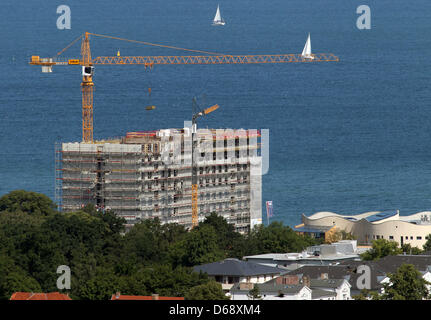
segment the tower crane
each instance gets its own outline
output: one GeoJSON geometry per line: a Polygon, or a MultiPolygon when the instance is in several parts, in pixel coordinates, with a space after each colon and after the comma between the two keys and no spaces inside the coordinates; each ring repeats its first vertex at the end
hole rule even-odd
{"type": "MultiPolygon", "coordinates": [[[[127,39],[106,35],[85,32],[58,53],[55,57],[47,58],[43,58],[35,55],[31,57],[30,64],[42,67],[42,72],[52,72],[52,66],[79,65],[82,67],[82,81],[81,85],[82,97],[82,141],[85,143],[93,143],[93,95],[94,85],[93,78],[95,65],[143,65],[151,68],[155,65],[173,65],[186,64],[190,65],[199,64],[253,64],[276,63],[311,62],[335,62],[340,61],[338,57],[331,53],[326,53],[312,54],[305,56],[301,54],[231,55],[205,51],[189,49],[134,40],[127,39]],[[119,49],[116,56],[99,56],[92,59],[90,45],[90,35],[96,37],[106,38],[159,47],[186,51],[195,53],[195,55],[171,56],[121,56],[119,49]],[[58,57],[79,40],[81,40],[81,57],[72,59],[61,59],[58,57]]],[[[192,184],[192,227],[196,226],[198,222],[197,197],[197,183],[195,180],[192,184]]],[[[193,116],[194,123],[198,117],[213,111],[219,107],[216,104],[193,116]]]]}
{"type": "Polygon", "coordinates": [[[198,225],[198,193],[197,172],[197,168],[195,156],[195,152],[197,143],[196,138],[197,132],[197,128],[196,123],[198,118],[206,115],[214,111],[220,107],[216,104],[203,110],[193,114],[192,119],[192,151],[191,149],[192,155],[192,229],[198,225]]]}

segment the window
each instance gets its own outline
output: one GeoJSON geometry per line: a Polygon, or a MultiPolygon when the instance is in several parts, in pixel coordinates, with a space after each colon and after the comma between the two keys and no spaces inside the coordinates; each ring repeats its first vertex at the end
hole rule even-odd
{"type": "Polygon", "coordinates": [[[389,236],[389,239],[392,240],[395,238],[393,236],[389,236]]]}
{"type": "Polygon", "coordinates": [[[422,240],[422,237],[420,236],[415,237],[418,239],[416,240],[422,240]]]}

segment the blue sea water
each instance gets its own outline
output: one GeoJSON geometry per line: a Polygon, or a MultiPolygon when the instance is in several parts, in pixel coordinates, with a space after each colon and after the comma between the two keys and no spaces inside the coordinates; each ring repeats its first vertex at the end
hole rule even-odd
{"type": "MultiPolygon", "coordinates": [[[[85,1],[47,0],[30,1],[2,0],[0,22],[0,196],[18,188],[40,192],[54,198],[54,142],[81,140],[81,120],[80,67],[55,67],[53,74],[41,74],[40,68],[27,65],[31,55],[52,56],[85,31],[194,49],[233,54],[261,54],[300,53],[310,31],[313,52],[331,52],[340,57],[340,62],[305,64],[157,66],[151,73],[140,66],[97,66],[95,75],[94,128],[95,138],[118,137],[130,131],[183,126],[183,120],[190,120],[192,97],[205,94],[207,104],[218,103],[222,108],[201,121],[201,126],[270,129],[270,170],[263,178],[263,201],[274,200],[274,219],[292,226],[300,222],[300,215],[329,210],[345,214],[398,208],[403,215],[431,209],[430,126],[431,122],[430,65],[431,46],[430,29],[431,2],[427,0],[406,1],[374,0],[355,1],[313,0],[164,0],[85,1]],[[363,4],[371,6],[372,30],[358,30],[356,8],[363,4]],[[57,30],[57,7],[63,4],[71,6],[71,30],[57,30]],[[227,25],[220,28],[210,26],[218,3],[227,25]],[[149,102],[147,90],[152,86],[152,102],[158,109],[149,112],[144,109],[149,102]]],[[[119,48],[122,55],[180,55],[188,53],[164,48],[157,48],[93,37],[91,43],[93,56],[115,55],[119,48]]],[[[64,57],[79,57],[79,42],[65,53],[64,57]]]]}

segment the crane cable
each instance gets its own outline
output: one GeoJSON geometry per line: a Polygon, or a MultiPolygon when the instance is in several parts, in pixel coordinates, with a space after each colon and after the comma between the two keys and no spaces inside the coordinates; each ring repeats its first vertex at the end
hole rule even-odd
{"type": "Polygon", "coordinates": [[[178,50],[188,51],[192,52],[203,53],[213,55],[224,55],[226,54],[222,54],[213,52],[198,50],[184,48],[172,46],[158,44],[147,42],[122,38],[111,36],[104,35],[91,33],[88,33],[88,34],[100,37],[107,38],[124,41],[142,44],[153,46],[168,48],[178,50]]]}
{"type": "Polygon", "coordinates": [[[74,40],[67,46],[59,52],[56,54],[56,58],[57,57],[67,50],[68,49],[75,43],[79,40],[83,38],[84,35],[80,35],[79,37],[74,40]]]}
{"type": "MultiPolygon", "coordinates": [[[[178,50],[194,52],[198,53],[202,53],[210,55],[217,55],[224,56],[227,54],[223,54],[214,52],[200,50],[190,49],[172,46],[152,43],[143,41],[133,40],[122,38],[112,36],[90,33],[87,34],[92,35],[99,37],[113,39],[117,40],[130,42],[142,44],[150,46],[153,46],[166,48],[178,50]]],[[[59,56],[67,50],[79,40],[83,38],[85,34],[82,34],[68,45],[56,54],[55,58],[59,56]]]]}

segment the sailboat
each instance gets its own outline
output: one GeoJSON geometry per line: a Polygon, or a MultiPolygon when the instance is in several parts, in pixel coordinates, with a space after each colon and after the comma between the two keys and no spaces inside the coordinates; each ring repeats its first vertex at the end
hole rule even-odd
{"type": "Polygon", "coordinates": [[[308,34],[308,37],[302,53],[303,54],[301,54],[304,59],[314,59],[314,57],[311,53],[311,45],[310,34],[308,34]]]}
{"type": "Polygon", "coordinates": [[[221,25],[225,25],[225,22],[222,18],[220,14],[220,12],[219,5],[218,5],[215,17],[214,18],[212,25],[217,26],[221,25]]]}

